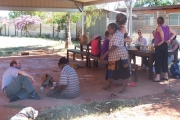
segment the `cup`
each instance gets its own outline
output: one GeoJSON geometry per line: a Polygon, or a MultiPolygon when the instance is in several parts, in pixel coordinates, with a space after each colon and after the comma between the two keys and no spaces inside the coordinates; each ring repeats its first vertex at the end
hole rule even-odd
{"type": "Polygon", "coordinates": [[[57,86],[56,85],[56,82],[53,82],[53,87],[57,86]]]}
{"type": "Polygon", "coordinates": [[[41,93],[45,92],[44,91],[44,87],[41,87],[40,90],[41,93]]]}

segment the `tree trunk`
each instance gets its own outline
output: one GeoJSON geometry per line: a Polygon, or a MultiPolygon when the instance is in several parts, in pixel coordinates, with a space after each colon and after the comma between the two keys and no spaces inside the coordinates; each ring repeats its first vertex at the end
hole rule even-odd
{"type": "Polygon", "coordinates": [[[71,44],[72,44],[71,39],[70,26],[70,15],[69,11],[66,15],[67,21],[66,28],[66,32],[65,30],[66,34],[66,41],[65,48],[68,48],[70,43],[71,44]]]}

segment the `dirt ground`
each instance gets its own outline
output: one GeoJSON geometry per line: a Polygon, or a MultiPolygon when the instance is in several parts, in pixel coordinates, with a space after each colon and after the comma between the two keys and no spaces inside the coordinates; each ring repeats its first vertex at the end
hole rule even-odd
{"type": "MultiPolygon", "coordinates": [[[[70,62],[74,63],[79,65],[79,69],[76,70],[79,77],[80,85],[80,93],[79,97],[71,100],[62,100],[51,98],[46,97],[45,92],[49,89],[46,89],[44,93],[40,93],[40,80],[43,74],[47,73],[52,75],[54,79],[58,82],[59,78],[59,70],[57,65],[58,61],[61,56],[66,56],[66,52],[62,53],[49,54],[45,54],[39,53],[39,55],[30,54],[29,56],[22,56],[14,57],[21,60],[22,70],[26,71],[32,75],[35,78],[36,82],[34,86],[39,95],[40,95],[44,98],[41,100],[32,100],[28,99],[24,100],[20,100],[16,102],[10,103],[9,104],[8,99],[1,90],[0,95],[0,119],[5,120],[22,110],[12,106],[30,106],[36,108],[40,112],[47,108],[54,106],[71,105],[89,102],[105,100],[109,100],[111,93],[116,94],[118,99],[130,99],[134,98],[142,100],[142,105],[130,108],[124,109],[121,113],[123,114],[118,114],[113,116],[109,116],[109,119],[115,119],[119,120],[119,117],[126,119],[138,119],[142,118],[147,119],[160,119],[167,120],[171,119],[175,120],[180,118],[180,112],[179,114],[180,106],[180,93],[179,88],[180,84],[180,80],[176,79],[170,79],[170,89],[176,92],[163,92],[167,89],[169,89],[169,81],[159,82],[153,82],[148,79],[148,73],[140,69],[139,72],[137,87],[128,87],[128,92],[124,94],[118,94],[122,87],[120,86],[113,87],[112,91],[106,91],[101,88],[107,85],[107,81],[104,80],[105,76],[105,65],[100,63],[98,68],[93,67],[89,68],[85,67],[85,61],[86,60],[82,61],[79,56],[75,61],[71,59],[70,62]]],[[[2,78],[3,73],[5,69],[9,66],[9,62],[12,57],[1,57],[0,60],[1,61],[0,68],[0,77],[2,78]]]]}

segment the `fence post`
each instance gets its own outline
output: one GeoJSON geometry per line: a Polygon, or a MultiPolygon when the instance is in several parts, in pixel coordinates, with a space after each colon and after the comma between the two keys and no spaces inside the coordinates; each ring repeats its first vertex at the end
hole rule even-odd
{"type": "Polygon", "coordinates": [[[40,38],[41,36],[41,22],[40,24],[40,38]]]}
{"type": "Polygon", "coordinates": [[[54,22],[53,24],[53,40],[54,38],[54,22]]]}

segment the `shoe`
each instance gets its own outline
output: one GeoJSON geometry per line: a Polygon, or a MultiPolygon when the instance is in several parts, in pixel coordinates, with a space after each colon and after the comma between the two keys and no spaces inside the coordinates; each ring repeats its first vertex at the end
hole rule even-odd
{"type": "Polygon", "coordinates": [[[19,99],[16,95],[12,95],[11,97],[10,95],[9,102],[13,102],[19,100],[19,99]]]}
{"type": "Polygon", "coordinates": [[[28,98],[30,99],[41,100],[42,98],[42,97],[38,95],[38,94],[34,92],[33,94],[29,94],[28,98]]]}
{"type": "Polygon", "coordinates": [[[127,83],[126,87],[127,85],[127,87],[131,87],[131,82],[128,82],[130,83],[127,83]]]}
{"type": "Polygon", "coordinates": [[[161,80],[168,80],[168,78],[161,78],[161,80]]]}
{"type": "Polygon", "coordinates": [[[131,86],[130,84],[131,87],[136,87],[137,85],[137,83],[135,82],[131,82],[131,86]]]}
{"type": "Polygon", "coordinates": [[[160,80],[156,80],[154,79],[151,81],[156,82],[162,82],[160,80]]]}

